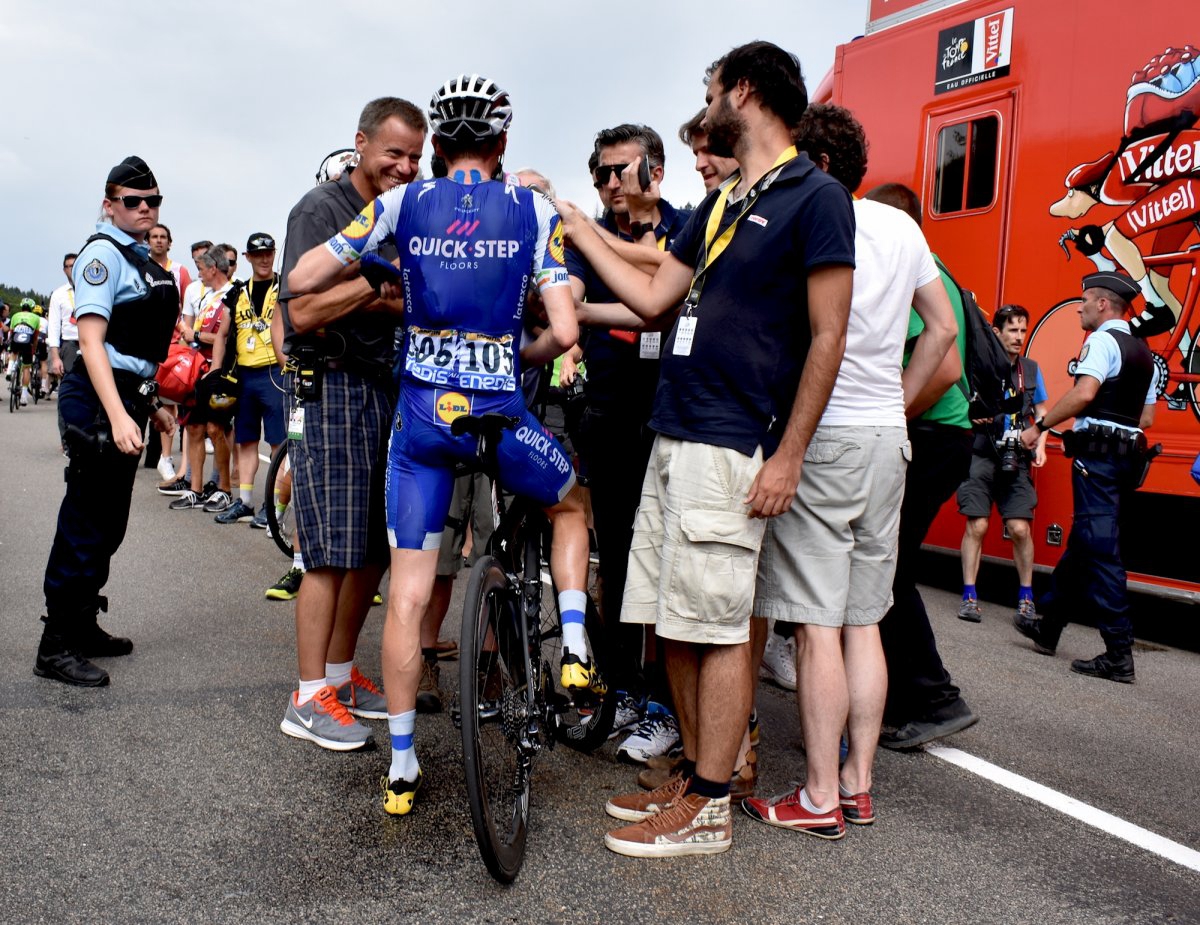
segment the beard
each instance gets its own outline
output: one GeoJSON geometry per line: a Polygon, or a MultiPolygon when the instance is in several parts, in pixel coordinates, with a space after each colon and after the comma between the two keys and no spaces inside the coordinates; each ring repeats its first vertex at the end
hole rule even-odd
{"type": "Polygon", "coordinates": [[[708,133],[708,145],[710,153],[720,157],[731,158],[735,157],[734,148],[746,131],[746,122],[732,107],[727,96],[723,96],[714,115],[707,123],[705,127],[708,133]]]}

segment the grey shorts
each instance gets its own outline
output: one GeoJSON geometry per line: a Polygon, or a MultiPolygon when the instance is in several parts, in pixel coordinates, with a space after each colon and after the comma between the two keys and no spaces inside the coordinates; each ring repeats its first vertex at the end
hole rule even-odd
{"type": "Polygon", "coordinates": [[[904,427],[848,426],[821,426],[816,429],[806,454],[796,496],[790,509],[770,521],[759,561],[754,615],[786,622],[835,627],[878,624],[891,605],[891,589],[895,571],[900,511],[911,448],[904,427]]]}
{"type": "Polygon", "coordinates": [[[1033,485],[1028,465],[1022,465],[1015,474],[1007,475],[999,471],[999,462],[990,457],[972,455],[968,479],[959,486],[957,493],[958,512],[969,518],[986,518],[990,516],[993,501],[1003,520],[1018,519],[1032,520],[1037,503],[1036,491],[1033,485]]]}
{"type": "Polygon", "coordinates": [[[385,522],[384,481],[388,438],[395,402],[392,390],[343,371],[326,370],[321,400],[304,403],[303,439],[288,442],[293,478],[293,500],[299,544],[307,568],[363,568],[369,563],[387,563],[389,556],[385,522]]]}
{"type": "Polygon", "coordinates": [[[744,500],[762,463],[761,449],[750,458],[732,449],[658,436],[654,443],[636,515],[621,616],[622,622],[653,623],[659,636],[681,642],[732,645],[748,641],[756,562],[765,528],[765,520],[749,518],[744,500]]]}
{"type": "Polygon", "coordinates": [[[476,473],[459,477],[455,481],[439,553],[436,574],[440,577],[455,577],[464,565],[463,550],[469,524],[472,537],[472,549],[466,564],[473,565],[483,554],[495,528],[495,509],[492,502],[491,482],[484,473],[476,473]]]}

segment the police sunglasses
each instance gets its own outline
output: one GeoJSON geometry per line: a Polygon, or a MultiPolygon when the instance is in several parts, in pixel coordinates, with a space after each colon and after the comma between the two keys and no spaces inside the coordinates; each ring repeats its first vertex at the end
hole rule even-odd
{"type": "Polygon", "coordinates": [[[120,201],[127,210],[134,210],[140,207],[143,202],[150,208],[157,208],[162,205],[163,197],[160,193],[146,196],[129,195],[110,197],[110,201],[120,201]]]}
{"type": "Polygon", "coordinates": [[[598,166],[595,171],[595,181],[594,185],[597,189],[608,185],[613,174],[620,178],[629,164],[624,163],[622,164],[606,165],[598,166]]]}

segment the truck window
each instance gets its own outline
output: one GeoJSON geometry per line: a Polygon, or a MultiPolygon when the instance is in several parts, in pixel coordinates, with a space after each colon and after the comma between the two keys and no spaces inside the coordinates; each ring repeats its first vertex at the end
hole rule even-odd
{"type": "Polygon", "coordinates": [[[942,215],[986,208],[994,202],[996,185],[996,168],[998,159],[999,119],[993,114],[945,126],[939,132],[937,150],[937,171],[935,176],[933,212],[942,215]]]}

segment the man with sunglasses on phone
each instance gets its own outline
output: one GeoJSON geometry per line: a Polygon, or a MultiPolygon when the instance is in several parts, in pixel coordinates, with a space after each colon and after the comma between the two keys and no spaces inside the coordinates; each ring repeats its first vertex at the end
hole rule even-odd
{"type": "MultiPolygon", "coordinates": [[[[621,759],[639,763],[678,749],[679,733],[666,680],[660,670],[652,678],[643,678],[642,657],[647,644],[641,624],[620,625],[615,618],[621,609],[634,518],[654,435],[647,428],[658,380],[661,330],[627,330],[620,326],[589,325],[580,337],[587,369],[585,392],[587,402],[579,448],[588,476],[600,562],[601,610],[617,639],[613,646],[614,664],[609,680],[620,692],[615,730],[634,729],[617,750],[621,759]]],[[[650,250],[656,258],[664,254],[691,215],[690,210],[677,210],[658,192],[664,173],[665,155],[661,136],[649,126],[626,123],[597,132],[590,164],[595,187],[605,211],[598,225],[614,239],[650,250]],[[629,165],[642,172],[637,184],[622,183],[629,165]]],[[[585,312],[603,311],[602,306],[620,302],[578,250],[568,248],[566,261],[574,298],[589,305],[585,312]]],[[[629,245],[620,253],[630,255],[629,245]]]]}

